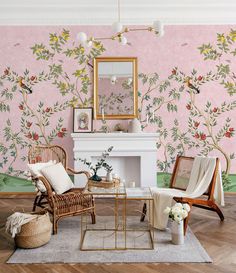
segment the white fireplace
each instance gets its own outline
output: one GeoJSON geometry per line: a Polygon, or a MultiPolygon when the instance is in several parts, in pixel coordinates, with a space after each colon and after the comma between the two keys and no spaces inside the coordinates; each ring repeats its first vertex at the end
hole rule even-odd
{"type": "MultiPolygon", "coordinates": [[[[80,158],[89,160],[93,162],[99,157],[101,156],[102,152],[112,146],[114,147],[107,161],[113,166],[113,172],[117,174],[121,179],[125,181],[127,187],[131,186],[131,182],[135,182],[135,187],[156,186],[156,173],[157,151],[156,144],[158,136],[158,133],[87,133],[73,133],[71,135],[74,141],[74,166],[75,170],[87,170],[86,166],[81,162],[75,159],[80,158]]],[[[75,176],[75,185],[78,187],[84,187],[86,179],[80,175],[75,176]]],[[[101,170],[97,175],[105,175],[105,171],[101,170]]]]}

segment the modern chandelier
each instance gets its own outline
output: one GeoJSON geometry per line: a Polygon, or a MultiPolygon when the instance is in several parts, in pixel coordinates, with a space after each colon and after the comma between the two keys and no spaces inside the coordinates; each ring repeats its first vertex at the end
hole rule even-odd
{"type": "Polygon", "coordinates": [[[132,28],[124,27],[121,22],[120,9],[120,0],[118,0],[118,8],[117,6],[118,12],[118,20],[111,25],[112,29],[114,33],[114,35],[107,37],[92,37],[88,38],[86,33],[80,31],[77,35],[77,39],[83,46],[87,47],[91,47],[93,43],[93,41],[110,40],[115,40],[122,44],[123,45],[129,44],[128,42],[127,35],[129,32],[142,31],[147,31],[152,32],[159,37],[162,37],[164,34],[164,28],[163,24],[159,21],[158,20],[154,21],[152,26],[141,28],[132,28]]]}

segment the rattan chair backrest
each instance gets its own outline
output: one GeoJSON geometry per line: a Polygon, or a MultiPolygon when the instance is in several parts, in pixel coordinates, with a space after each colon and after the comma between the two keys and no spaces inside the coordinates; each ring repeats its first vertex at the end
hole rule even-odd
{"type": "Polygon", "coordinates": [[[28,158],[28,162],[32,164],[42,162],[47,162],[51,160],[55,160],[58,164],[60,161],[66,170],[67,166],[67,155],[65,150],[61,147],[57,145],[54,145],[50,146],[33,146],[29,149],[28,158]]]}

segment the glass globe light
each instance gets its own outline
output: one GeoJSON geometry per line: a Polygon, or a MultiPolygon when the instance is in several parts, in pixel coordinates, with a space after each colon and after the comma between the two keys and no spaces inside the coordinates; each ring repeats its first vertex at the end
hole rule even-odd
{"type": "Polygon", "coordinates": [[[123,27],[123,25],[119,22],[114,22],[112,25],[112,29],[115,33],[120,32],[122,31],[123,27]]]}
{"type": "Polygon", "coordinates": [[[112,85],[115,85],[117,79],[115,75],[111,76],[111,77],[110,81],[112,85]]]}
{"type": "Polygon", "coordinates": [[[164,27],[162,23],[160,23],[162,22],[157,20],[153,22],[153,28],[156,29],[154,30],[158,32],[164,29],[164,27]]]}
{"type": "Polygon", "coordinates": [[[77,35],[77,39],[80,43],[85,44],[87,40],[87,36],[86,33],[82,32],[79,32],[77,35]]]}
{"type": "Polygon", "coordinates": [[[164,35],[164,29],[162,29],[158,31],[157,36],[159,37],[163,37],[164,35]]]}
{"type": "Polygon", "coordinates": [[[122,36],[120,42],[121,40],[121,43],[122,45],[126,45],[128,41],[126,37],[124,36],[122,36]]]}

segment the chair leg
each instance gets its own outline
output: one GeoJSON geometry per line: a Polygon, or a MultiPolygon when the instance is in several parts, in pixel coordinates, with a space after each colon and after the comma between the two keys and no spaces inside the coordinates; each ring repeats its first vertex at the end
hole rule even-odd
{"type": "Polygon", "coordinates": [[[187,231],[188,223],[189,220],[192,207],[192,206],[193,205],[188,203],[189,207],[190,205],[190,210],[188,214],[187,218],[184,219],[184,236],[185,236],[187,231]]]}
{"type": "Polygon", "coordinates": [[[53,212],[53,217],[52,215],[53,219],[53,235],[57,234],[57,229],[58,223],[57,225],[58,219],[56,219],[56,216],[53,212]]]}
{"type": "Polygon", "coordinates": [[[96,216],[94,211],[92,211],[91,214],[92,224],[96,224],[96,216]]]}
{"type": "Polygon", "coordinates": [[[92,224],[96,224],[96,220],[95,209],[95,202],[94,197],[92,197],[92,201],[91,206],[92,204],[93,209],[91,213],[91,216],[92,224]]]}
{"type": "Polygon", "coordinates": [[[218,206],[214,203],[210,206],[215,210],[215,211],[218,215],[221,221],[224,221],[224,216],[222,212],[218,206]]]}
{"type": "Polygon", "coordinates": [[[147,206],[146,201],[143,206],[142,213],[140,221],[142,222],[146,219],[145,218],[147,211],[147,206]]]}
{"type": "Polygon", "coordinates": [[[187,218],[184,219],[184,237],[186,235],[188,223],[189,217],[188,215],[187,218]]]}
{"type": "Polygon", "coordinates": [[[43,195],[41,195],[38,202],[38,206],[42,208],[44,208],[44,207],[41,202],[44,200],[45,196],[43,195]]]}
{"type": "Polygon", "coordinates": [[[32,211],[35,212],[37,204],[38,204],[38,200],[40,196],[38,194],[35,198],[33,205],[33,207],[32,211]]]}
{"type": "Polygon", "coordinates": [[[56,235],[58,231],[58,221],[56,221],[55,224],[54,229],[54,233],[52,234],[56,235]]]}

